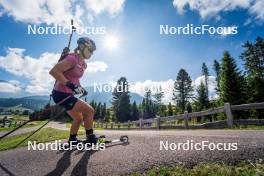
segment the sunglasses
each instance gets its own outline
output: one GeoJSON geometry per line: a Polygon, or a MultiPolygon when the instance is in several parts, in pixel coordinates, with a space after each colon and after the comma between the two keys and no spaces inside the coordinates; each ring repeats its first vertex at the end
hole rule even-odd
{"type": "Polygon", "coordinates": [[[86,45],[85,44],[85,48],[87,48],[92,55],[93,53],[94,49],[93,51],[90,46],[86,45]]]}

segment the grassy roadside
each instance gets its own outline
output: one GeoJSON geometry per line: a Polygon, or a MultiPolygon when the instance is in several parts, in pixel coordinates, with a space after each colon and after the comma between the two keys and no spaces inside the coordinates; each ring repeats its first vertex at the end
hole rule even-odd
{"type": "MultiPolygon", "coordinates": [[[[46,120],[44,121],[34,121],[30,122],[22,127],[20,128],[28,128],[38,126],[43,124],[48,121],[46,120]]],[[[0,127],[0,132],[9,131],[13,130],[14,129],[19,126],[19,124],[16,126],[12,125],[11,127],[0,127]]]]}
{"type": "MultiPolygon", "coordinates": [[[[42,129],[18,146],[20,147],[27,146],[27,142],[30,141],[32,142],[35,141],[38,143],[40,143],[52,141],[62,139],[67,139],[69,135],[69,131],[61,130],[50,128],[44,128],[42,129]]],[[[5,138],[1,140],[0,147],[0,151],[2,150],[6,150],[14,148],[15,146],[31,134],[33,132],[30,132],[19,135],[17,135],[5,138]]],[[[78,135],[82,135],[85,133],[83,132],[79,132],[78,135]]]]}
{"type": "Polygon", "coordinates": [[[255,163],[247,162],[244,161],[235,166],[225,164],[213,163],[201,163],[197,165],[192,168],[188,168],[184,166],[168,167],[162,167],[150,169],[149,171],[142,173],[135,173],[130,175],[133,176],[139,176],[143,175],[148,176],[264,176],[264,163],[259,161],[255,163]]]}
{"type": "Polygon", "coordinates": [[[260,126],[254,125],[242,125],[238,127],[236,126],[231,129],[238,130],[264,130],[264,125],[260,126]]]}

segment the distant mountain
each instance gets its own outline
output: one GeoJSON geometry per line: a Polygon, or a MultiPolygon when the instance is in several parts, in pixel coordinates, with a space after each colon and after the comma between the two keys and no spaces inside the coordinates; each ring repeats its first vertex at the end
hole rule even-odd
{"type": "Polygon", "coordinates": [[[46,101],[50,99],[50,97],[48,96],[41,96],[35,95],[37,96],[31,96],[23,97],[24,99],[37,100],[45,100],[46,101]]]}
{"type": "MultiPolygon", "coordinates": [[[[112,96],[112,92],[89,92],[87,97],[87,101],[89,101],[89,102],[93,100],[96,102],[99,102],[106,103],[106,106],[109,107],[111,106],[112,96]]],[[[132,104],[135,100],[137,104],[142,103],[143,97],[138,94],[134,93],[130,93],[130,100],[132,104]]]]}
{"type": "Polygon", "coordinates": [[[34,110],[37,110],[43,108],[48,102],[48,100],[38,99],[34,98],[36,99],[31,99],[27,97],[23,98],[0,98],[0,107],[9,107],[16,106],[21,104],[22,106],[22,107],[34,110]]]}

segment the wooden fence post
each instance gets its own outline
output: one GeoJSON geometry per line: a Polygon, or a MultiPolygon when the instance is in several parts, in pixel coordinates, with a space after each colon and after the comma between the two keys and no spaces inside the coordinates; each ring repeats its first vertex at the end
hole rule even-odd
{"type": "Polygon", "coordinates": [[[143,127],[142,118],[139,119],[139,125],[141,130],[143,127]]]}
{"type": "Polygon", "coordinates": [[[188,111],[185,111],[184,114],[184,124],[185,128],[186,128],[190,127],[188,125],[188,111]]]}
{"type": "Polygon", "coordinates": [[[128,120],[128,129],[130,129],[130,120],[128,120]]]}
{"type": "Polygon", "coordinates": [[[233,126],[233,116],[230,103],[225,103],[224,106],[224,110],[227,117],[227,122],[228,128],[232,128],[233,126]]]}
{"type": "Polygon", "coordinates": [[[157,116],[156,121],[157,125],[157,129],[160,130],[160,116],[157,116]]]}
{"type": "Polygon", "coordinates": [[[111,129],[113,129],[113,123],[111,123],[111,129]]]}

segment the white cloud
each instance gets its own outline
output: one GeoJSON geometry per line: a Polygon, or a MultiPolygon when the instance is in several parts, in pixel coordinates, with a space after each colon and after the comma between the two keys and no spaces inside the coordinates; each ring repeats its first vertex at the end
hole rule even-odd
{"type": "Polygon", "coordinates": [[[1,92],[8,93],[14,93],[18,92],[22,90],[20,86],[19,87],[19,82],[15,80],[11,80],[13,81],[4,82],[0,82],[0,88],[1,92]]]}
{"type": "Polygon", "coordinates": [[[112,16],[118,15],[122,11],[125,1],[126,0],[86,0],[85,2],[81,1],[61,0],[33,0],[35,1],[29,0],[0,0],[0,16],[6,14],[13,17],[17,21],[26,23],[39,24],[44,23],[48,25],[57,24],[68,26],[70,19],[74,19],[76,26],[83,26],[84,22],[83,20],[88,18],[88,22],[94,18],[91,14],[96,15],[102,12],[108,12],[112,16]]]}
{"type": "Polygon", "coordinates": [[[237,8],[245,8],[249,7],[250,3],[250,0],[205,0],[174,0],[173,3],[174,7],[176,8],[178,12],[182,14],[187,6],[192,10],[198,11],[200,15],[202,18],[211,17],[217,15],[219,12],[224,11],[228,11],[233,10],[237,8]]]}
{"type": "MultiPolygon", "coordinates": [[[[152,93],[156,93],[159,88],[161,85],[162,90],[164,93],[163,103],[167,104],[170,102],[174,104],[173,100],[172,102],[173,94],[174,80],[170,79],[169,79],[165,81],[160,81],[146,80],[142,82],[137,82],[130,84],[130,89],[128,89],[132,92],[137,93],[143,97],[148,89],[152,90],[152,93]]],[[[216,84],[215,77],[213,76],[209,76],[208,79],[209,79],[208,83],[209,93],[209,98],[211,99],[215,99],[216,97],[216,91],[215,93],[216,84]]],[[[204,76],[200,76],[193,80],[192,84],[194,88],[194,91],[200,84],[202,80],[204,83],[204,76]]],[[[195,95],[195,90],[194,93],[195,95]]]]}
{"type": "Polygon", "coordinates": [[[244,23],[243,25],[246,26],[252,23],[252,21],[249,17],[244,23]]]}
{"type": "Polygon", "coordinates": [[[125,1],[125,0],[92,0],[85,0],[85,3],[88,9],[89,9],[95,14],[99,14],[103,12],[107,12],[108,13],[112,16],[114,16],[121,12],[122,12],[125,1]]]}
{"type": "Polygon", "coordinates": [[[59,58],[59,54],[48,53],[44,53],[39,57],[41,58],[33,58],[29,56],[25,56],[23,55],[24,49],[16,48],[8,48],[7,51],[7,55],[5,56],[0,56],[0,67],[13,74],[17,76],[19,76],[24,77],[29,79],[33,79],[37,77],[45,70],[47,73],[49,68],[56,63],[57,59],[59,58]]]}
{"type": "Polygon", "coordinates": [[[168,104],[172,99],[172,94],[174,82],[172,79],[169,79],[165,81],[158,81],[146,80],[142,82],[137,82],[130,84],[130,89],[128,89],[132,92],[137,93],[142,96],[144,96],[147,90],[151,90],[153,94],[157,92],[161,85],[162,90],[164,93],[163,103],[168,104]]]}
{"type": "MultiPolygon", "coordinates": [[[[23,56],[24,49],[16,48],[7,48],[7,56],[0,56],[0,67],[6,71],[12,74],[26,79],[29,81],[29,85],[25,86],[25,91],[33,94],[44,95],[50,92],[54,83],[54,79],[48,73],[51,68],[55,65],[57,61],[61,54],[51,53],[46,52],[42,54],[39,58],[35,58],[28,56],[23,56]]],[[[88,64],[87,70],[91,70],[87,72],[91,72],[104,71],[108,66],[102,62],[95,62],[88,64]]]]}
{"type": "Polygon", "coordinates": [[[29,80],[30,84],[25,87],[25,91],[34,94],[44,94],[51,90],[54,79],[49,76],[47,76],[50,69],[57,61],[60,55],[59,54],[49,53],[44,53],[38,58],[33,58],[29,56],[25,56],[23,55],[24,49],[16,48],[8,48],[7,51],[7,55],[5,56],[0,56],[0,68],[1,68],[12,74],[20,77],[24,77],[25,79],[29,80]]]}
{"type": "Polygon", "coordinates": [[[0,17],[4,15],[4,11],[0,11],[0,17]]]}
{"type": "Polygon", "coordinates": [[[219,14],[220,12],[231,11],[238,9],[244,9],[248,10],[251,14],[255,15],[255,18],[259,20],[264,20],[264,13],[263,9],[264,5],[264,1],[262,0],[173,0],[173,5],[176,9],[179,14],[183,14],[187,8],[188,8],[193,11],[197,11],[203,19],[212,17],[216,17],[219,18],[219,14]]]}
{"type": "Polygon", "coordinates": [[[249,10],[251,14],[255,15],[255,17],[257,20],[264,21],[264,11],[263,9],[264,5],[264,1],[262,0],[256,0],[254,4],[251,6],[249,10]]]}
{"type": "Polygon", "coordinates": [[[38,24],[45,23],[49,25],[52,24],[67,24],[70,19],[74,18],[72,14],[71,13],[71,2],[68,0],[55,0],[57,1],[49,0],[33,0],[35,1],[27,0],[22,1],[20,0],[0,0],[0,4],[8,15],[13,17],[16,21],[21,21],[21,22],[38,24]]]}
{"type": "Polygon", "coordinates": [[[88,63],[87,62],[87,67],[86,72],[89,73],[95,73],[101,71],[105,71],[108,67],[109,66],[105,63],[100,61],[96,61],[88,63]]]}

